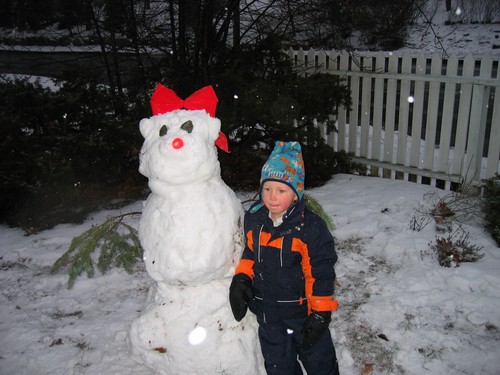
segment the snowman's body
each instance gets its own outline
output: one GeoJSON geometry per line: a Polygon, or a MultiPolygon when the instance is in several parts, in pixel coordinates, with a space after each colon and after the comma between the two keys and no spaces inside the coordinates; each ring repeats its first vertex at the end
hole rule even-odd
{"type": "Polygon", "coordinates": [[[241,236],[240,205],[232,190],[220,181],[210,181],[210,182],[174,188],[167,196],[151,193],[143,209],[143,216],[139,230],[139,237],[144,249],[144,259],[147,271],[154,281],[186,285],[206,282],[227,276],[241,251],[242,240],[241,236]]]}
{"type": "Polygon", "coordinates": [[[232,316],[228,300],[228,289],[235,265],[242,251],[242,207],[234,192],[222,181],[215,143],[219,135],[220,121],[203,110],[190,110],[180,109],[141,120],[140,129],[145,139],[140,158],[140,172],[147,177],[152,192],[145,203],[139,228],[139,237],[144,250],[144,259],[147,272],[155,282],[149,293],[147,303],[142,315],[133,322],[129,335],[133,357],[161,374],[260,374],[262,366],[257,357],[256,323],[251,317],[243,323],[237,323],[232,316]],[[234,360],[238,358],[245,358],[244,362],[234,360]]]}

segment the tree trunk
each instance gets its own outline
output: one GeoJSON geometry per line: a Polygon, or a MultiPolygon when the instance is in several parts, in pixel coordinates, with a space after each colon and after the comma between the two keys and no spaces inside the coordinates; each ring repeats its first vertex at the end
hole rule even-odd
{"type": "Polygon", "coordinates": [[[118,53],[116,41],[115,26],[113,20],[113,15],[115,10],[112,7],[112,1],[108,0],[107,3],[108,18],[111,20],[109,24],[110,24],[110,30],[112,55],[112,59],[113,63],[115,80],[116,84],[116,88],[119,96],[123,96],[123,87],[122,83],[120,70],[119,65],[118,53]]]}
{"type": "Polygon", "coordinates": [[[241,31],[240,12],[240,0],[235,0],[234,12],[233,17],[233,48],[235,49],[239,49],[241,43],[241,39],[240,35],[241,31]]]}
{"type": "Polygon", "coordinates": [[[108,78],[109,83],[114,93],[116,87],[114,78],[112,72],[108,57],[106,50],[106,46],[101,33],[101,29],[97,18],[93,8],[92,0],[86,0],[86,4],[89,12],[90,17],[94,26],[99,43],[101,51],[104,64],[108,78]]]}
{"type": "Polygon", "coordinates": [[[127,2],[128,8],[127,25],[131,37],[137,63],[138,69],[140,89],[145,89],[146,85],[146,75],[144,66],[139,45],[139,40],[137,30],[137,26],[135,14],[134,4],[134,0],[128,0],[127,2]]]}
{"type": "MultiPolygon", "coordinates": [[[[186,64],[187,60],[186,29],[186,2],[182,0],[178,2],[178,42],[177,47],[178,45],[177,51],[178,55],[174,57],[182,64],[186,64]]],[[[171,17],[175,17],[174,16],[171,11],[171,17]]],[[[174,25],[173,25],[175,30],[175,23],[174,25]]]]}

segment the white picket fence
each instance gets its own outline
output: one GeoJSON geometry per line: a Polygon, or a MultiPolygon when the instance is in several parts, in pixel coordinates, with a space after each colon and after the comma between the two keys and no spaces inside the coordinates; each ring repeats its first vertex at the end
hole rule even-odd
{"type": "Polygon", "coordinates": [[[353,154],[353,161],[365,164],[372,175],[401,179],[430,184],[447,189],[466,179],[475,183],[493,176],[500,171],[500,88],[499,61],[487,55],[479,59],[469,55],[460,59],[455,56],[444,58],[437,54],[431,56],[384,53],[302,50],[303,49],[286,51],[297,69],[303,69],[304,75],[319,72],[334,74],[344,79],[351,90],[352,103],[351,110],[341,107],[336,121],[338,131],[326,135],[327,141],[336,151],[343,150],[353,154]]]}

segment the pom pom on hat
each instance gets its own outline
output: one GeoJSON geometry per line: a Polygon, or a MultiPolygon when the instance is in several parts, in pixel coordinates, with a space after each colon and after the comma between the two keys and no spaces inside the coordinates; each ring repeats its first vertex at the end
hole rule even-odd
{"type": "Polygon", "coordinates": [[[305,171],[301,148],[299,142],[292,142],[276,141],[274,148],[263,167],[262,167],[260,183],[260,196],[259,201],[250,208],[250,212],[255,212],[263,206],[262,199],[262,187],[265,181],[275,181],[282,182],[291,187],[300,201],[304,194],[304,189],[305,171]]]}

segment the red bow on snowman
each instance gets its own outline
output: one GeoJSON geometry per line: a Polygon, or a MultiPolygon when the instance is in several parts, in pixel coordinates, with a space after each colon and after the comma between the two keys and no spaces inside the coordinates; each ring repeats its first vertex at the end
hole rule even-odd
{"type": "MultiPolygon", "coordinates": [[[[212,86],[206,86],[194,93],[184,100],[179,97],[174,91],[161,84],[158,84],[151,98],[150,102],[154,116],[180,109],[195,110],[205,110],[211,117],[215,117],[216,106],[218,101],[218,99],[212,86]]],[[[227,137],[221,132],[219,132],[219,136],[215,142],[215,145],[224,151],[229,153],[227,137]]]]}

